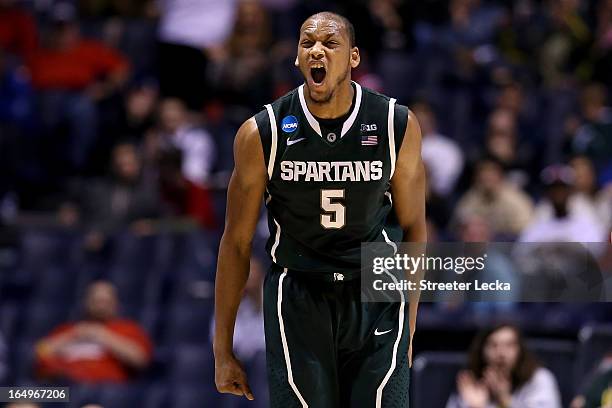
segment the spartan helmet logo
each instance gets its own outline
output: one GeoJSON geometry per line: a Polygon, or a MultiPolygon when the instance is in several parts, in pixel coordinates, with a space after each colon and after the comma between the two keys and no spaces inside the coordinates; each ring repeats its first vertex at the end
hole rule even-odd
{"type": "Polygon", "coordinates": [[[328,142],[333,143],[337,138],[336,134],[332,132],[331,132],[327,134],[327,138],[328,142]]]}

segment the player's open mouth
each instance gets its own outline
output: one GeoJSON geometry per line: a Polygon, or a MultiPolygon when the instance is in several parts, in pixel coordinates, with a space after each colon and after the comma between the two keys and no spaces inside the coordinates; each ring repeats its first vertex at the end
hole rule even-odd
{"type": "Polygon", "coordinates": [[[325,79],[326,75],[326,69],[323,67],[311,67],[310,72],[311,73],[311,77],[315,85],[321,85],[325,79]]]}

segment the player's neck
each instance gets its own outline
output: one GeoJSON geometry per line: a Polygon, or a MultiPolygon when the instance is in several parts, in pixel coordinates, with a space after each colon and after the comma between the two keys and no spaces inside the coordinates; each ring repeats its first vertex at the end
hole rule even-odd
{"type": "Polygon", "coordinates": [[[350,109],[352,104],[354,93],[354,88],[351,81],[349,80],[339,85],[329,101],[322,103],[316,102],[310,98],[309,92],[305,92],[305,97],[307,106],[312,115],[318,118],[325,119],[332,119],[340,117],[346,114],[350,109]]]}

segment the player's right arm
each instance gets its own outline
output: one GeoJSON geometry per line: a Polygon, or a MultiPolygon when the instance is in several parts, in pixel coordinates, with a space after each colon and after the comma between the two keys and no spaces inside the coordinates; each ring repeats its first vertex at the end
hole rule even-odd
{"type": "Polygon", "coordinates": [[[255,120],[251,118],[242,125],[235,138],[234,147],[235,167],[228,186],[225,230],[220,244],[215,289],[215,329],[213,349],[215,356],[215,382],[219,392],[243,395],[249,399],[253,399],[243,368],[233,353],[233,337],[235,320],[241,298],[248,276],[252,241],[260,213],[261,204],[267,181],[267,174],[261,141],[255,120]]]}

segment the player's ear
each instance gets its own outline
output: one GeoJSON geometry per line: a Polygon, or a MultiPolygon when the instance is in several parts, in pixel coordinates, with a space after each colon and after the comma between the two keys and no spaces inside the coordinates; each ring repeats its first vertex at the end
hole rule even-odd
{"type": "Polygon", "coordinates": [[[298,56],[296,56],[296,58],[294,62],[294,65],[297,67],[299,67],[299,63],[298,56]]]}
{"type": "Polygon", "coordinates": [[[352,68],[356,68],[359,66],[360,62],[360,56],[359,49],[356,47],[352,47],[350,57],[350,63],[352,68]]]}

